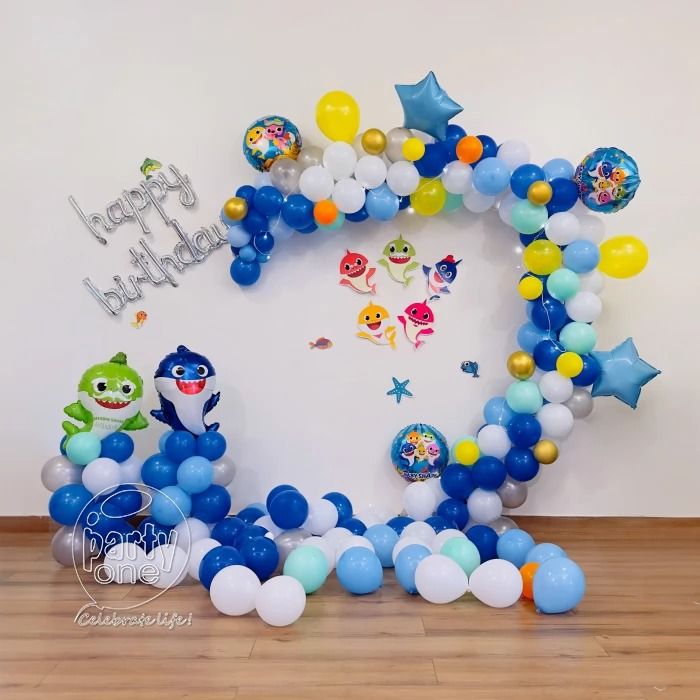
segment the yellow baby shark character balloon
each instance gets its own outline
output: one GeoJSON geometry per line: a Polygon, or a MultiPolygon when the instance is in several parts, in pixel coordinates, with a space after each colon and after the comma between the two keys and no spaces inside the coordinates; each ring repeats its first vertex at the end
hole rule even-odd
{"type": "Polygon", "coordinates": [[[371,303],[359,313],[357,321],[358,329],[357,337],[369,340],[375,344],[380,345],[388,345],[395,350],[396,326],[390,324],[390,315],[385,307],[371,303]]]}

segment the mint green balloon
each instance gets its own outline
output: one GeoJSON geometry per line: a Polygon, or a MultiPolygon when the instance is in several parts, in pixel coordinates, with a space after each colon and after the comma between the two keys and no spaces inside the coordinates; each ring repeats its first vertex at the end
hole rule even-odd
{"type": "Polygon", "coordinates": [[[446,541],[441,548],[440,553],[455,561],[464,571],[469,577],[481,562],[479,551],[475,545],[470,540],[465,537],[455,537],[446,541]]]}
{"type": "Polygon", "coordinates": [[[302,545],[291,552],[284,563],[283,573],[296,579],[302,586],[307,594],[313,593],[323,585],[328,575],[328,563],[324,554],[319,548],[308,545],[302,545]]]}
{"type": "Polygon", "coordinates": [[[506,392],[505,398],[508,405],[514,412],[519,413],[534,414],[543,406],[543,399],[538,386],[535,382],[529,381],[516,381],[509,386],[506,392]]]}
{"type": "Polygon", "coordinates": [[[463,207],[463,196],[457,194],[447,193],[446,201],[443,207],[442,211],[448,213],[454,211],[463,207]]]}
{"type": "Polygon", "coordinates": [[[586,354],[592,351],[597,341],[597,334],[595,330],[591,325],[581,322],[573,322],[564,326],[560,333],[559,340],[566,350],[582,354],[586,354]]]}
{"type": "Polygon", "coordinates": [[[330,224],[318,224],[318,228],[322,230],[332,231],[340,229],[343,225],[345,221],[345,213],[339,212],[334,221],[330,224]]]}
{"type": "Polygon", "coordinates": [[[70,461],[77,465],[83,466],[96,459],[100,456],[101,450],[101,440],[96,434],[87,432],[78,432],[68,439],[65,446],[66,455],[70,461]]]}
{"type": "Polygon", "coordinates": [[[527,200],[520,200],[514,204],[511,213],[511,222],[513,226],[519,233],[528,234],[534,234],[541,230],[544,226],[548,219],[548,213],[546,207],[535,205],[527,200]]]}
{"type": "Polygon", "coordinates": [[[579,291],[580,285],[580,280],[577,274],[568,268],[561,268],[556,270],[548,277],[546,285],[548,291],[551,296],[560,301],[564,301],[572,297],[579,291]]]}

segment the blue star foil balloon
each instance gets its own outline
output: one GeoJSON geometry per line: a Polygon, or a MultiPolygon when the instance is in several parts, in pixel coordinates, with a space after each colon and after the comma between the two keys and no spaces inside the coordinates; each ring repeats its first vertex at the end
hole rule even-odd
{"type": "Polygon", "coordinates": [[[601,366],[601,374],[593,385],[591,393],[592,397],[601,396],[613,396],[635,409],[643,386],[662,372],[640,358],[632,338],[628,339],[609,351],[595,351],[591,353],[601,366]]]}
{"type": "Polygon", "coordinates": [[[243,141],[243,152],[249,164],[259,171],[268,171],[277,158],[284,157],[296,158],[302,146],[301,136],[296,126],[286,118],[274,115],[269,115],[258,120],[251,124],[246,130],[243,141]]]}
{"type": "Polygon", "coordinates": [[[424,79],[414,85],[395,85],[404,113],[404,127],[422,131],[442,141],[446,138],[447,123],[464,109],[449,96],[439,85],[432,70],[424,79]]]}
{"type": "Polygon", "coordinates": [[[403,428],[396,436],[391,447],[391,459],[398,473],[408,481],[416,481],[439,477],[447,464],[449,456],[449,449],[443,435],[430,424],[414,423],[403,428]]]}
{"type": "Polygon", "coordinates": [[[402,397],[405,396],[410,398],[414,395],[406,388],[410,381],[409,379],[400,382],[396,377],[392,377],[393,388],[385,393],[389,396],[394,396],[397,404],[400,404],[402,397]]]}
{"type": "Polygon", "coordinates": [[[633,158],[620,149],[613,147],[597,149],[586,156],[576,169],[574,179],[577,185],[580,199],[585,206],[594,211],[604,213],[614,213],[624,208],[633,198],[640,184],[637,164],[633,158]]]}

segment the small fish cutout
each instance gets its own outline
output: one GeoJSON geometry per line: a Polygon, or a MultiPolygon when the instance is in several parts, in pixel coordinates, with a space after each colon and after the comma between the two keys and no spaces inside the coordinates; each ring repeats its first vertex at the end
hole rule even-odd
{"type": "Polygon", "coordinates": [[[397,348],[395,342],[397,330],[395,325],[390,325],[390,315],[386,308],[382,306],[371,303],[358,314],[357,323],[358,330],[357,337],[368,340],[377,345],[388,345],[393,349],[397,348]]]}
{"type": "Polygon", "coordinates": [[[391,241],[385,246],[382,253],[383,257],[378,260],[378,264],[386,269],[391,279],[406,286],[410,283],[413,277],[410,273],[419,267],[419,263],[415,260],[416,251],[412,244],[399,236],[399,238],[391,241]]]}
{"type": "Polygon", "coordinates": [[[147,180],[151,178],[153,174],[162,168],[162,164],[158,161],[154,159],[149,158],[145,158],[140,168],[141,173],[144,175],[147,180]]]}
{"type": "Polygon", "coordinates": [[[134,328],[140,329],[148,318],[147,312],[141,310],[141,311],[136,312],[135,319],[131,324],[134,328]]]}
{"type": "Polygon", "coordinates": [[[371,281],[377,269],[373,267],[368,267],[368,258],[361,253],[353,252],[346,250],[346,254],[341,260],[339,266],[339,273],[341,278],[339,284],[342,286],[347,286],[359,293],[366,294],[375,294],[376,290],[376,285],[371,281]]]}
{"type": "Polygon", "coordinates": [[[478,362],[474,361],[463,361],[460,366],[460,370],[466,374],[471,374],[473,378],[479,378],[480,376],[478,372],[479,370],[479,366],[478,362]]]}
{"type": "Polygon", "coordinates": [[[400,314],[397,318],[403,326],[406,337],[413,344],[416,349],[425,343],[425,337],[434,334],[433,325],[435,321],[435,317],[432,310],[428,305],[426,299],[422,302],[415,302],[407,306],[404,311],[405,316],[400,314]]]}
{"type": "Polygon", "coordinates": [[[315,341],[309,343],[309,349],[318,349],[322,350],[329,349],[334,346],[330,339],[324,337],[320,337],[315,341]]]}
{"type": "Polygon", "coordinates": [[[454,256],[450,254],[435,264],[432,268],[425,265],[423,267],[423,271],[427,281],[427,286],[430,300],[434,300],[439,299],[441,295],[450,294],[450,286],[455,280],[458,272],[457,267],[463,260],[455,260],[454,256]]]}

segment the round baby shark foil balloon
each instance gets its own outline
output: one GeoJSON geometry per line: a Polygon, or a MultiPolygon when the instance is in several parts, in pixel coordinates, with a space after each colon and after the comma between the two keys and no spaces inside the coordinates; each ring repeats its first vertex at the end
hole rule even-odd
{"type": "Polygon", "coordinates": [[[391,459],[398,473],[408,481],[422,480],[439,477],[447,463],[449,455],[449,450],[443,435],[430,424],[416,423],[407,426],[398,433],[391,446],[391,459]]]}
{"type": "Polygon", "coordinates": [[[268,171],[277,158],[286,157],[296,159],[302,145],[301,136],[296,126],[286,118],[273,115],[269,115],[256,121],[247,128],[243,140],[243,152],[248,162],[256,169],[262,171],[268,171]]]}
{"type": "Polygon", "coordinates": [[[633,158],[620,149],[613,147],[599,148],[587,155],[577,167],[574,178],[579,190],[579,198],[585,206],[594,211],[604,213],[614,213],[624,208],[633,198],[640,184],[637,164],[633,158]]]}

